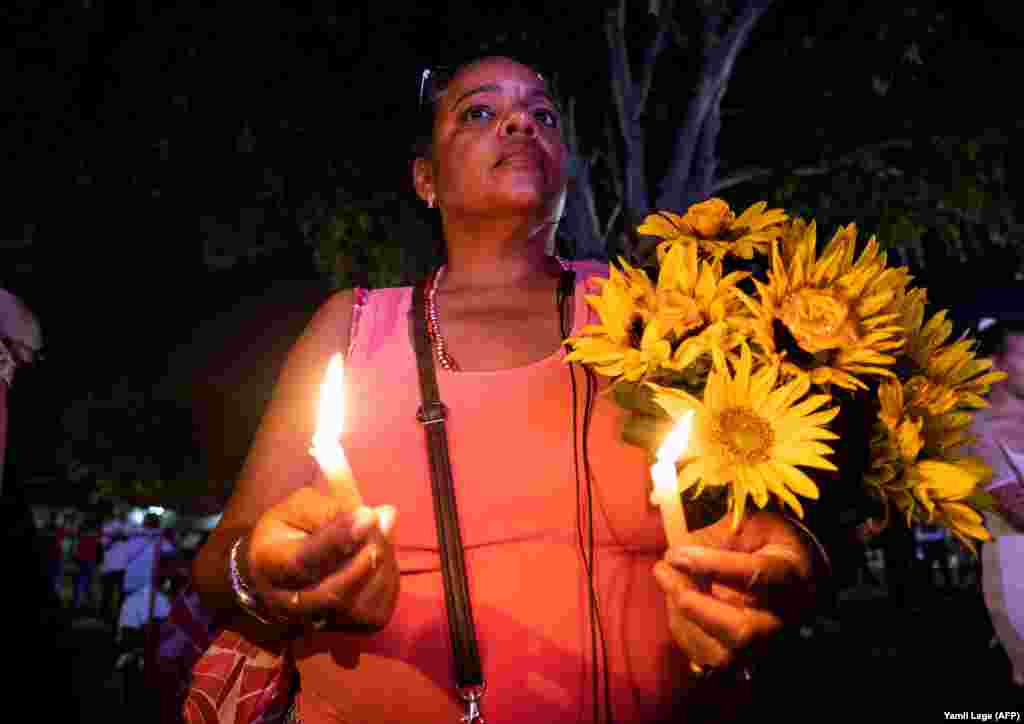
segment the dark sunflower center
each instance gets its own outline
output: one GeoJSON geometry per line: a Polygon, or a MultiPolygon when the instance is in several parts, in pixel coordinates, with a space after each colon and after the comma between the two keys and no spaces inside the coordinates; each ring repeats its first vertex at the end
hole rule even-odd
{"type": "Polygon", "coordinates": [[[644,322],[642,318],[639,314],[635,314],[630,321],[628,328],[630,346],[636,349],[640,350],[644,331],[644,322]]]}
{"type": "Polygon", "coordinates": [[[756,464],[770,459],[770,452],[775,440],[774,432],[770,424],[752,411],[742,407],[724,409],[712,424],[711,433],[712,440],[717,443],[722,454],[733,464],[756,464]]]}

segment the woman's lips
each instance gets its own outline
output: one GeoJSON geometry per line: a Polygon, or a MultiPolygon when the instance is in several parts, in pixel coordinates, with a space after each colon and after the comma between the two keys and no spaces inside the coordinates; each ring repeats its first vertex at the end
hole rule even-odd
{"type": "Polygon", "coordinates": [[[543,166],[543,158],[539,151],[532,149],[525,149],[510,151],[501,156],[495,167],[507,165],[543,166]]]}

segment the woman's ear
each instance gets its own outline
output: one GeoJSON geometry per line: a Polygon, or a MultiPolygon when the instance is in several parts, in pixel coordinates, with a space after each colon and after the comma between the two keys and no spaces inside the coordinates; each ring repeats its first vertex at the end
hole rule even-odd
{"type": "Polygon", "coordinates": [[[412,171],[413,175],[413,184],[417,196],[426,202],[431,203],[435,196],[435,189],[432,164],[429,159],[423,158],[416,158],[413,163],[412,171]]]}

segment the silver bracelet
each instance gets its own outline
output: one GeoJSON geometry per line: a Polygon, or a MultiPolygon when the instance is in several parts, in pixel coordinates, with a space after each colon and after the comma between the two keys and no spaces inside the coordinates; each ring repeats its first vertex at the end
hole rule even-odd
{"type": "Polygon", "coordinates": [[[261,597],[247,585],[241,574],[238,562],[238,555],[245,536],[241,536],[232,546],[229,557],[229,577],[236,601],[244,611],[266,625],[278,625],[286,622],[280,620],[275,621],[269,618],[262,603],[261,597]]]}

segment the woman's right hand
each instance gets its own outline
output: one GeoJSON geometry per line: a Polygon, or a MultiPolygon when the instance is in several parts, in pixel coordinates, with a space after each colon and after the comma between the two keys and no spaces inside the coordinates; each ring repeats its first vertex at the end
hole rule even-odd
{"type": "Polygon", "coordinates": [[[239,558],[242,578],[262,599],[263,605],[275,618],[302,623],[326,619],[328,629],[378,630],[387,624],[395,608],[399,586],[399,573],[391,538],[396,512],[391,506],[346,510],[338,499],[310,487],[302,487],[264,513],[243,543],[239,558]]]}

